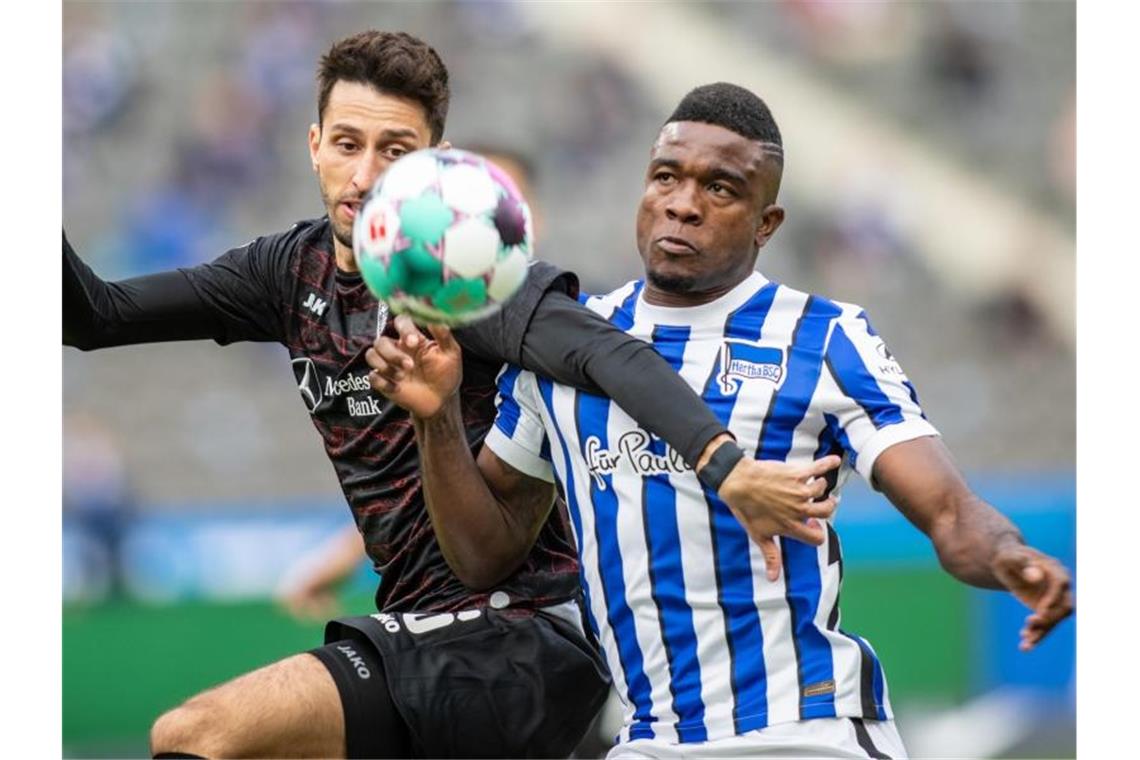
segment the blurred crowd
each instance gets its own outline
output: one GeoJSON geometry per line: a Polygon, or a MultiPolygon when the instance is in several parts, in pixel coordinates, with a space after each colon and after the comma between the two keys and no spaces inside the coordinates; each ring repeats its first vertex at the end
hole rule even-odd
{"type": "MultiPolygon", "coordinates": [[[[513,2],[353,3],[298,0],[272,3],[64,3],[64,218],[72,241],[102,276],[113,278],[208,260],[237,244],[322,211],[303,136],[315,116],[314,64],[331,39],[366,26],[407,29],[435,45],[451,69],[453,97],[448,136],[456,144],[508,144],[531,161],[545,229],[539,255],[578,271],[587,291],[605,291],[638,274],[631,221],[648,145],[664,114],[621,60],[542,43],[513,2]]],[[[745,29],[763,45],[892,119],[992,184],[1074,225],[1075,10],[1065,3],[848,3],[823,0],[786,0],[778,3],[701,3],[727,29],[745,29]]],[[[770,277],[866,306],[918,388],[928,412],[969,468],[1072,469],[1075,447],[1073,347],[1050,331],[1035,302],[1014,286],[978,302],[962,302],[926,267],[900,214],[909,194],[887,171],[860,169],[836,173],[835,204],[785,193],[788,221],[760,263],[770,277]]],[[[83,355],[65,351],[65,412],[100,421],[117,443],[140,503],[336,491],[277,351],[262,347],[225,350],[189,346],[83,355]],[[190,426],[175,408],[196,404],[199,411],[220,402],[247,432],[222,435],[205,421],[190,426]],[[131,391],[142,412],[122,421],[116,396],[135,366],[144,381],[131,391]],[[206,362],[211,367],[212,393],[193,377],[206,362]],[[182,383],[173,405],[166,376],[182,383]]]]}

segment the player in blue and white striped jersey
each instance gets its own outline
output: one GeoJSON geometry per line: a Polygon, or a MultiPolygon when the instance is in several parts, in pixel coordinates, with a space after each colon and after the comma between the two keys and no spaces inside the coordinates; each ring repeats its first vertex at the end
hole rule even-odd
{"type": "MultiPolygon", "coordinates": [[[[458,347],[446,331],[433,328],[434,341],[380,347],[394,369],[377,375],[377,388],[412,411],[420,446],[428,506],[445,555],[461,579],[478,578],[481,585],[509,569],[550,510],[554,482],[567,504],[578,548],[587,613],[627,707],[621,742],[610,756],[754,756],[905,757],[893,722],[883,670],[869,643],[840,627],[839,601],[843,567],[838,535],[830,524],[808,524],[826,539],[818,547],[786,536],[778,539],[782,572],[766,571],[763,548],[778,545],[769,534],[751,542],[766,515],[736,515],[663,443],[646,432],[615,403],[508,367],[500,377],[499,417],[475,463],[464,441],[453,392],[458,347]],[[394,368],[411,357],[411,371],[394,368]]],[[[854,469],[880,489],[932,540],[946,569],[965,583],[1014,591],[1033,610],[1022,633],[1022,648],[1031,647],[1072,609],[1068,574],[1058,562],[1025,545],[1013,524],[970,492],[919,406],[916,393],[861,308],[796,291],[753,271],[758,252],[783,221],[784,211],[775,202],[782,165],[780,134],[761,100],[744,89],[720,83],[690,92],[662,130],[653,149],[636,231],[647,277],[586,304],[631,334],[650,342],[711,407],[750,458],[808,465],[830,454],[841,453],[845,464],[827,487],[834,494],[854,469]]]]}

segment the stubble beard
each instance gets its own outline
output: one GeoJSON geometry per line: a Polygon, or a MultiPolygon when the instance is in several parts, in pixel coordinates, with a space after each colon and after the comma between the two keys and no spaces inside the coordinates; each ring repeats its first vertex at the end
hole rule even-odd
{"type": "Polygon", "coordinates": [[[325,189],[321,186],[320,191],[322,202],[326,210],[335,240],[350,250],[353,248],[353,229],[351,224],[346,228],[337,221],[335,214],[336,209],[339,204],[339,200],[335,201],[331,199],[325,189]]]}
{"type": "Polygon", "coordinates": [[[678,294],[687,294],[693,291],[698,283],[694,276],[678,275],[668,275],[652,270],[647,270],[647,278],[654,288],[666,292],[678,294]]]}

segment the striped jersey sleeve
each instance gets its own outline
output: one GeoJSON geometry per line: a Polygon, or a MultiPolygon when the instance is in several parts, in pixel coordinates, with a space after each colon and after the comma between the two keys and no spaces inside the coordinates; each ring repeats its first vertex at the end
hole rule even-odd
{"type": "Polygon", "coordinates": [[[541,401],[534,375],[513,365],[506,365],[500,374],[498,380],[497,415],[493,426],[484,443],[503,461],[527,475],[549,482],[554,482],[549,446],[539,407],[541,401]]]}
{"type": "Polygon", "coordinates": [[[880,454],[892,445],[921,437],[939,435],[938,431],[926,418],[920,406],[916,391],[898,362],[872,326],[865,312],[858,307],[843,304],[843,311],[834,324],[825,352],[824,365],[817,399],[834,434],[852,460],[856,470],[870,483],[874,464],[880,454]]]}

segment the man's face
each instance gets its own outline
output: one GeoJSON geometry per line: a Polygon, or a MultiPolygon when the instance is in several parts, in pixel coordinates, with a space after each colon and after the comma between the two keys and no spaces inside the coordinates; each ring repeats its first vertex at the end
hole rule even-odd
{"type": "Polygon", "coordinates": [[[650,284],[660,290],[678,294],[695,294],[724,290],[742,281],[753,269],[757,249],[767,241],[783,219],[783,209],[773,203],[779,179],[779,166],[766,156],[763,145],[719,126],[696,122],[675,122],[665,125],[652,149],[643,197],[637,213],[637,243],[650,284]]]}
{"type": "Polygon", "coordinates": [[[351,251],[354,219],[364,199],[377,179],[393,161],[406,154],[429,146],[431,134],[423,107],[414,101],[382,93],[369,85],[357,82],[339,81],[332,88],[323,116],[323,124],[310,126],[309,143],[312,165],[318,176],[322,198],[338,243],[351,251]]]}

